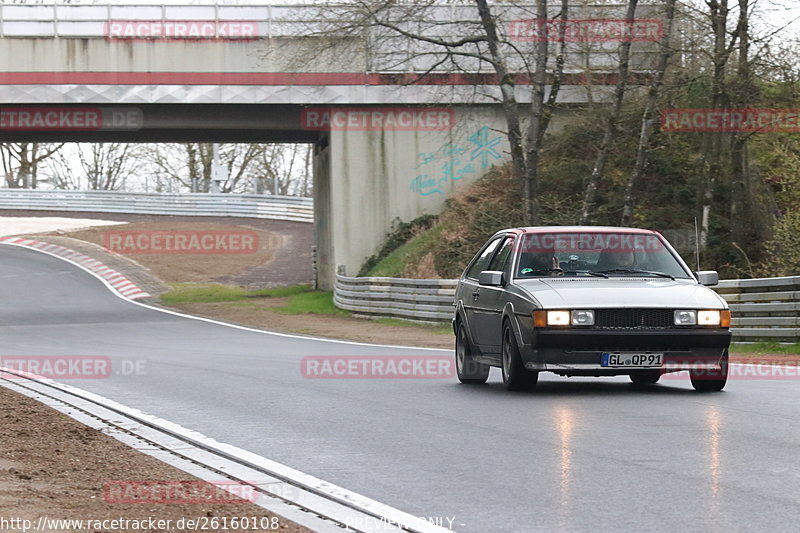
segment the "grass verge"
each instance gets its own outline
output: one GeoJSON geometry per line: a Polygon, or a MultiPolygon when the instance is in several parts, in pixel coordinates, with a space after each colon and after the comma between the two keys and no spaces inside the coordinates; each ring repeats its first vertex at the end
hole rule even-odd
{"type": "Polygon", "coordinates": [[[800,343],[785,344],[770,342],[758,342],[754,343],[732,343],[730,349],[730,353],[735,354],[773,354],[800,355],[800,343]]]}
{"type": "Polygon", "coordinates": [[[434,333],[441,334],[453,334],[453,330],[450,324],[428,324],[416,322],[395,318],[384,317],[374,318],[375,322],[386,325],[395,326],[412,327],[426,329],[434,333]]]}
{"type": "Polygon", "coordinates": [[[203,284],[181,283],[173,285],[173,290],[160,296],[161,302],[166,305],[173,305],[197,303],[215,303],[226,302],[238,307],[244,307],[257,306],[257,298],[287,298],[285,305],[270,308],[271,311],[287,315],[306,314],[349,316],[350,312],[336,308],[333,302],[333,292],[312,291],[309,285],[300,285],[287,287],[255,290],[248,290],[241,287],[218,284],[203,284]]]}
{"type": "Polygon", "coordinates": [[[248,298],[267,297],[285,297],[305,293],[311,290],[309,285],[300,285],[270,289],[248,290],[241,287],[218,284],[177,283],[172,285],[173,290],[163,294],[160,297],[161,302],[168,305],[191,303],[206,303],[242,301],[248,298]]]}
{"type": "Polygon", "coordinates": [[[335,307],[333,300],[333,292],[309,291],[290,296],[285,306],[272,308],[272,310],[278,313],[290,315],[305,314],[336,315],[343,316],[350,316],[351,312],[335,307]]]}

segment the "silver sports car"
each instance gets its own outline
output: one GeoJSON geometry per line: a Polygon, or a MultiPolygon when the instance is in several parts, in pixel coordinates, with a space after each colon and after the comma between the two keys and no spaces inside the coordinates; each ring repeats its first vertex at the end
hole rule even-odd
{"type": "Polygon", "coordinates": [[[534,388],[541,370],[567,376],[603,376],[627,374],[635,384],[655,384],[664,373],[688,370],[694,389],[701,391],[720,391],[727,381],[730,314],[725,300],[707,287],[719,283],[716,271],[693,272],[658,231],[611,227],[527,227],[502,230],[493,235],[468,265],[459,281],[455,297],[454,332],[456,336],[456,368],[461,383],[485,383],[491,366],[501,367],[504,384],[511,390],[534,388]]]}

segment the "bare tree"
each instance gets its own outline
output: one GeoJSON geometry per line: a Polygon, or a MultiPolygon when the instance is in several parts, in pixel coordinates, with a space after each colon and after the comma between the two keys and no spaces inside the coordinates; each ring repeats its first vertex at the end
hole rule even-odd
{"type": "MultiPolygon", "coordinates": [[[[631,39],[624,39],[620,46],[618,76],[611,110],[607,119],[606,126],[601,144],[594,163],[593,169],[587,181],[585,191],[580,221],[581,224],[587,224],[595,203],[598,185],[604,174],[606,164],[612,148],[612,144],[617,135],[618,123],[627,86],[630,61],[631,39]]],[[[632,24],[635,16],[638,0],[628,0],[625,18],[627,24],[632,24]]]]}
{"type": "Polygon", "coordinates": [[[21,142],[17,143],[0,143],[0,158],[2,162],[7,187],[12,188],[37,188],[37,182],[40,164],[60,150],[64,143],[57,144],[49,143],[34,143],[21,142]]]}
{"type": "Polygon", "coordinates": [[[87,179],[89,190],[117,190],[124,187],[125,181],[136,173],[137,166],[135,145],[127,143],[94,143],[87,146],[81,145],[78,150],[78,155],[81,167],[87,179]]]}
{"type": "MultiPolygon", "coordinates": [[[[213,169],[213,143],[183,143],[181,144],[148,145],[146,157],[153,166],[156,173],[179,184],[179,187],[192,192],[210,192],[213,169]]],[[[227,179],[220,184],[220,192],[240,192],[244,186],[245,178],[263,148],[260,144],[220,144],[220,163],[226,170],[227,179]]]]}
{"type": "Polygon", "coordinates": [[[75,166],[75,158],[65,154],[68,150],[62,150],[57,153],[47,161],[47,168],[48,180],[53,188],[59,190],[81,190],[85,188],[84,177],[82,172],[76,171],[75,166]]]}
{"type": "Polygon", "coordinates": [[[290,195],[309,196],[311,192],[312,166],[312,144],[271,144],[264,145],[257,162],[253,167],[250,178],[254,185],[253,189],[256,194],[272,193],[278,195],[290,195]]]}
{"type": "Polygon", "coordinates": [[[45,171],[53,188],[64,190],[122,190],[126,188],[126,182],[130,179],[137,178],[140,174],[142,163],[140,145],[125,143],[75,143],[67,145],[54,156],[49,159],[45,171]]]}
{"type": "Polygon", "coordinates": [[[634,201],[634,189],[641,176],[645,166],[652,132],[654,128],[655,112],[669,61],[675,50],[671,44],[673,26],[675,15],[676,0],[666,0],[664,36],[660,44],[661,50],[647,98],[642,116],[640,134],[633,169],[628,179],[625,191],[621,224],[625,226],[630,225],[632,221],[634,201]]]}
{"type": "MultiPolygon", "coordinates": [[[[705,0],[708,10],[708,16],[713,39],[712,57],[711,96],[712,107],[716,111],[720,111],[729,105],[730,101],[726,86],[726,72],[729,59],[736,47],[736,43],[743,30],[742,24],[746,24],[746,18],[739,18],[739,22],[733,32],[728,29],[730,9],[727,0],[705,0]]],[[[700,246],[704,247],[707,242],[710,226],[715,190],[722,176],[722,161],[723,135],[720,131],[709,132],[705,146],[702,152],[703,176],[701,203],[700,246]]]]}
{"type": "Polygon", "coordinates": [[[411,4],[399,3],[389,0],[359,0],[345,7],[324,8],[323,12],[333,23],[329,32],[357,37],[367,35],[367,47],[379,48],[381,43],[397,43],[410,53],[396,57],[391,67],[419,73],[410,80],[423,80],[435,72],[455,72],[471,74],[491,68],[498,88],[497,93],[480,95],[496,99],[501,105],[505,117],[512,172],[519,185],[524,205],[524,223],[533,225],[539,222],[537,193],[539,177],[539,153],[561,85],[564,68],[564,34],[569,2],[561,0],[561,10],[556,16],[562,23],[556,41],[560,43],[560,57],[552,68],[548,64],[550,23],[547,0],[536,0],[535,19],[529,21],[537,35],[532,41],[532,50],[507,35],[502,14],[513,8],[520,14],[526,9],[521,3],[511,2],[490,5],[488,0],[475,0],[475,11],[464,8],[449,10],[450,18],[441,18],[442,4],[431,0],[411,4]],[[530,86],[530,105],[523,105],[517,99],[517,86],[521,79],[530,86]],[[550,84],[549,96],[545,102],[548,80],[550,84]],[[523,123],[527,123],[527,129],[523,135],[523,123]]]}
{"type": "MultiPolygon", "coordinates": [[[[742,244],[747,233],[749,185],[751,180],[748,140],[752,134],[734,132],[731,137],[731,185],[730,222],[730,242],[742,244]]],[[[751,67],[750,48],[749,15],[748,0],[738,0],[739,6],[739,18],[738,27],[739,35],[737,55],[736,75],[732,90],[732,103],[736,106],[745,106],[749,102],[753,101],[757,94],[751,67]]]]}

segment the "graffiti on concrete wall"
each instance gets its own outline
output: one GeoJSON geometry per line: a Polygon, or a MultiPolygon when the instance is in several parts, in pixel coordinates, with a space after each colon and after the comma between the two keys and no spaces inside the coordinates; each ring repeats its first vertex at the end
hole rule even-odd
{"type": "Polygon", "coordinates": [[[448,183],[460,180],[466,175],[486,170],[492,162],[501,158],[500,147],[502,140],[500,135],[493,135],[488,126],[484,126],[468,136],[468,143],[456,144],[449,142],[443,144],[433,151],[418,153],[415,169],[418,173],[410,182],[410,190],[422,196],[434,194],[444,194],[444,188],[448,183]]]}

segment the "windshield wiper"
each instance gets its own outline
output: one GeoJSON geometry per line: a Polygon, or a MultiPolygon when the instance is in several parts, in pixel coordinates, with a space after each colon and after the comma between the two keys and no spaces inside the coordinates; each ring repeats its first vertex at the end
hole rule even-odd
{"type": "Polygon", "coordinates": [[[583,270],[568,270],[564,273],[571,274],[586,274],[591,275],[597,277],[602,277],[608,279],[608,275],[604,272],[593,271],[583,270]]]}
{"type": "Polygon", "coordinates": [[[631,273],[646,274],[670,279],[675,281],[675,277],[669,274],[661,272],[641,270],[635,269],[624,269],[619,268],[615,269],[612,269],[597,271],[599,273],[631,273]]]}
{"type": "Polygon", "coordinates": [[[533,269],[525,268],[521,273],[522,275],[526,275],[538,273],[548,273],[577,274],[586,274],[598,277],[608,278],[608,275],[602,272],[589,271],[583,270],[564,270],[559,268],[541,269],[533,269]]]}

